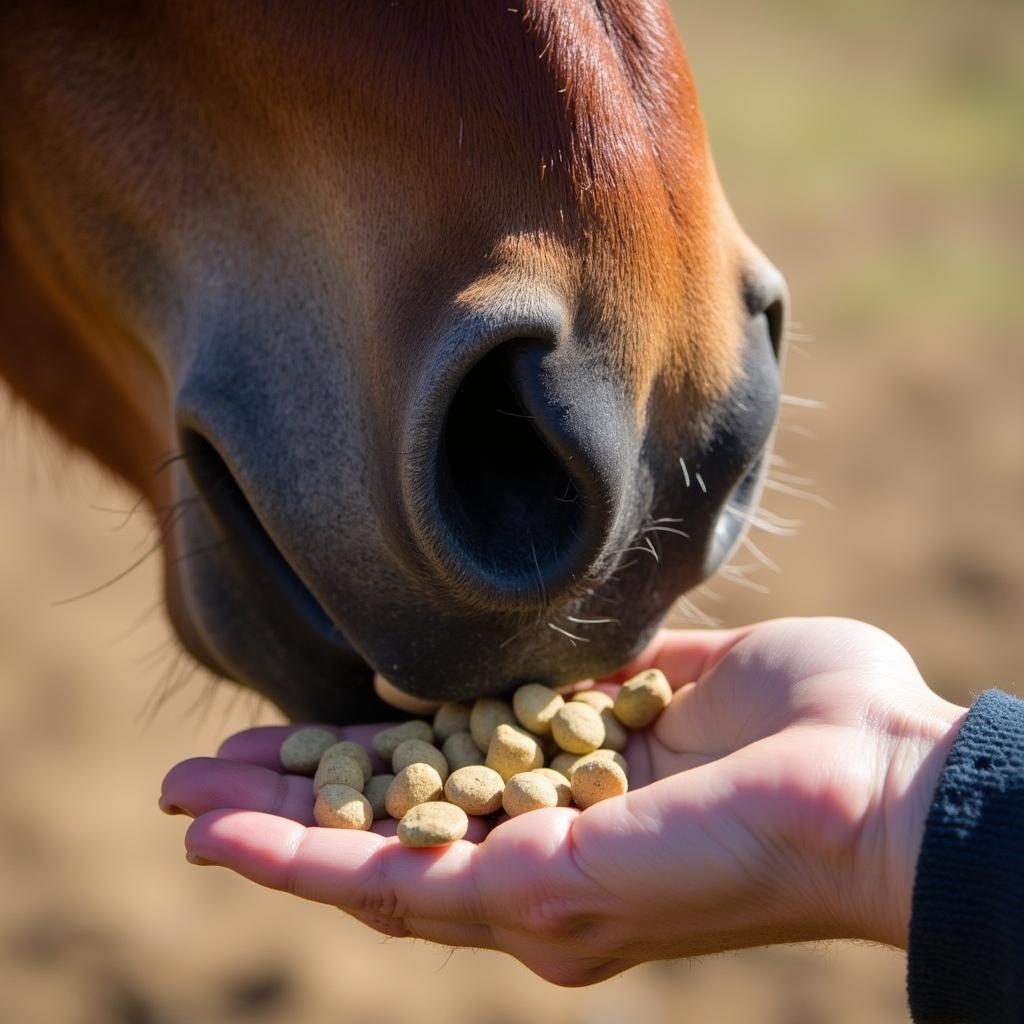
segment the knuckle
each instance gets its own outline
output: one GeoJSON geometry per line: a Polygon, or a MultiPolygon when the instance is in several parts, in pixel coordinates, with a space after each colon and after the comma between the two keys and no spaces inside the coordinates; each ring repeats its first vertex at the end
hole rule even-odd
{"type": "Polygon", "coordinates": [[[382,868],[379,868],[367,884],[360,888],[358,907],[360,913],[375,920],[398,922],[402,922],[407,915],[408,909],[393,882],[382,868]]]}
{"type": "Polygon", "coordinates": [[[556,943],[568,942],[577,943],[585,940],[587,934],[593,927],[593,918],[591,914],[583,910],[572,900],[563,896],[544,896],[528,902],[523,909],[524,918],[522,924],[525,931],[556,943]]]}
{"type": "Polygon", "coordinates": [[[343,913],[375,931],[392,938],[403,938],[410,937],[412,933],[403,921],[366,914],[354,911],[344,907],[338,907],[343,913]]]}

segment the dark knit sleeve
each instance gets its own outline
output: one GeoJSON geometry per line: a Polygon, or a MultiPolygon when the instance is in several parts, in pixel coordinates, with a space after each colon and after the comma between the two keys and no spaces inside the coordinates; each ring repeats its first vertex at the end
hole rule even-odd
{"type": "Polygon", "coordinates": [[[914,1024],[1021,1024],[1024,1020],[1024,702],[995,689],[985,692],[972,707],[948,757],[928,815],[916,871],[908,945],[908,995],[914,1024]]]}

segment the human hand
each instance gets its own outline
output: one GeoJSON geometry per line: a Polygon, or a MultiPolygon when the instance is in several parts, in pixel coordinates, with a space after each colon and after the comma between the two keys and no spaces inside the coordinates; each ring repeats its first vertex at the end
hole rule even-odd
{"type": "MultiPolygon", "coordinates": [[[[598,981],[645,960],[696,955],[753,945],[852,936],[905,946],[914,870],[930,798],[965,711],[931,693],[905,650],[888,635],[868,625],[842,619],[788,619],[730,631],[662,631],[642,656],[610,682],[656,664],[676,689],[671,704],[651,728],[630,738],[630,792],[580,812],[569,808],[538,811],[506,821],[487,834],[478,820],[468,839],[437,850],[404,849],[380,822],[375,834],[313,828],[311,780],[281,774],[276,752],[287,727],[250,730],[226,741],[216,759],[195,759],[176,766],[165,779],[161,804],[195,816],[185,841],[192,862],[222,864],[261,884],[338,906],[379,931],[452,945],[502,949],[554,983],[576,985],[598,981]]],[[[365,726],[335,731],[366,742],[375,728],[365,726]]]]}

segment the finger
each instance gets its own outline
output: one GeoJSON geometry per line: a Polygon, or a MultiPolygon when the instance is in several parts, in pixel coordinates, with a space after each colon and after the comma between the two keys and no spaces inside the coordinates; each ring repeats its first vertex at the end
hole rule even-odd
{"type": "Polygon", "coordinates": [[[219,808],[245,809],[274,815],[307,825],[312,825],[314,800],[311,780],[305,777],[281,774],[267,768],[215,758],[199,757],[175,765],[164,779],[159,805],[168,813],[184,812],[194,817],[219,808]]]}
{"type": "Polygon", "coordinates": [[[718,674],[715,679],[684,685],[675,692],[669,704],[661,713],[651,727],[656,740],[667,748],[680,754],[703,755],[712,759],[727,755],[776,732],[784,723],[785,701],[771,699],[771,693],[767,685],[740,687],[744,680],[732,680],[729,674],[718,674]]]}
{"type": "Polygon", "coordinates": [[[652,728],[655,739],[671,750],[681,754],[707,755],[719,752],[722,740],[722,723],[715,719],[708,721],[707,711],[706,688],[692,682],[677,689],[668,705],[654,722],[652,728]]]}
{"type": "Polygon", "coordinates": [[[729,630],[690,630],[668,629],[659,631],[648,647],[635,659],[616,672],[598,681],[605,683],[620,683],[649,668],[660,668],[674,689],[698,679],[713,667],[731,648],[748,634],[752,626],[729,630]]]}
{"type": "MultiPolygon", "coordinates": [[[[213,810],[226,808],[252,810],[276,815],[307,825],[314,825],[313,810],[315,800],[310,779],[302,776],[284,775],[262,767],[215,758],[194,758],[176,765],[165,778],[159,802],[161,809],[170,814],[183,813],[195,817],[213,810]]],[[[471,817],[465,838],[472,842],[481,842],[489,834],[491,824],[483,818],[471,817]]],[[[387,817],[374,823],[372,830],[383,838],[396,836],[398,821],[387,817]]]]}
{"type": "MultiPolygon", "coordinates": [[[[228,738],[221,744],[217,752],[217,757],[258,765],[278,771],[283,770],[279,758],[280,746],[286,737],[300,728],[308,727],[309,723],[284,726],[262,726],[243,731],[228,738]]],[[[378,723],[365,725],[340,727],[323,724],[318,726],[333,732],[338,738],[357,742],[366,748],[376,771],[390,771],[372,750],[372,738],[376,733],[394,723],[378,723]]]]}
{"type": "Polygon", "coordinates": [[[261,885],[362,914],[389,919],[422,918],[473,923],[485,920],[476,894],[475,861],[483,847],[464,840],[436,849],[413,849],[369,832],[304,827],[286,819],[249,811],[221,810],[204,814],[191,824],[184,841],[189,854],[231,869],[261,885]]]}
{"type": "Polygon", "coordinates": [[[386,703],[398,709],[418,717],[431,717],[440,705],[440,701],[426,700],[406,693],[400,689],[380,674],[375,674],[373,682],[374,689],[378,697],[386,703]]]}

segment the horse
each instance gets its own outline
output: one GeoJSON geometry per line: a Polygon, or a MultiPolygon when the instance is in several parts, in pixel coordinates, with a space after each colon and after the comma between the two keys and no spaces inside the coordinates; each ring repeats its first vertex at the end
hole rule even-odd
{"type": "Polygon", "coordinates": [[[12,0],[0,13],[0,370],[12,390],[59,432],[134,486],[159,523],[167,610],[182,645],[208,669],[260,691],[293,719],[357,722],[393,716],[372,688],[374,671],[410,697],[447,701],[503,693],[528,680],[556,686],[614,671],[643,647],[679,597],[715,572],[736,548],[757,502],[777,412],[786,283],[737,223],[716,174],[690,71],[669,11],[661,0],[408,0],[387,4],[331,0],[274,3],[12,0]]]}

